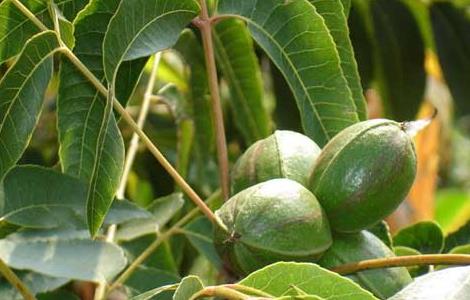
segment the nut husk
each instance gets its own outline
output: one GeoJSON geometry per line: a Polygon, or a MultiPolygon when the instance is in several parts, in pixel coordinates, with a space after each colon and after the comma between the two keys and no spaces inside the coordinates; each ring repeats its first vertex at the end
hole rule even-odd
{"type": "Polygon", "coordinates": [[[316,163],[309,182],[309,189],[315,194],[328,216],[331,226],[335,231],[344,232],[357,232],[375,224],[393,212],[404,199],[410,190],[416,175],[416,158],[415,149],[411,138],[404,129],[403,124],[383,119],[360,122],[342,131],[326,145],[316,163]]]}
{"type": "Polygon", "coordinates": [[[232,178],[231,185],[232,195],[258,183],[277,178],[286,178],[294,180],[305,186],[312,171],[315,162],[321,151],[317,144],[308,137],[299,133],[291,131],[275,131],[272,135],[255,143],[247,149],[234,166],[232,170],[232,178]]]}
{"type": "Polygon", "coordinates": [[[324,251],[328,249],[332,242],[328,221],[321,207],[313,194],[297,182],[287,179],[276,179],[258,184],[242,191],[231,198],[215,213],[221,226],[216,226],[214,234],[214,241],[217,251],[224,260],[229,263],[234,272],[242,275],[247,274],[269,264],[279,261],[310,261],[318,259],[324,251]]]}

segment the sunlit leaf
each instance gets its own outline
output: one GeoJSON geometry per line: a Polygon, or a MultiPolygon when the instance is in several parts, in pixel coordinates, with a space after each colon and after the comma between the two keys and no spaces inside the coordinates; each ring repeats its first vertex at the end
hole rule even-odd
{"type": "Polygon", "coordinates": [[[352,281],[320,267],[318,265],[306,263],[280,262],[266,267],[251,274],[239,282],[239,284],[255,288],[274,296],[296,295],[299,288],[309,295],[317,296],[328,299],[347,300],[369,300],[377,299],[371,294],[352,281]],[[297,288],[293,288],[294,284],[297,288]]]}

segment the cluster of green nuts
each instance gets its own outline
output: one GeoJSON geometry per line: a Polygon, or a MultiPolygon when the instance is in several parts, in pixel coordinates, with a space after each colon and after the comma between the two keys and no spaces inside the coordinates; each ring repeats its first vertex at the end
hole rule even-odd
{"type": "MultiPolygon", "coordinates": [[[[235,274],[244,275],[277,261],[293,261],[314,262],[328,268],[350,262],[394,255],[382,241],[366,230],[380,221],[394,211],[407,195],[416,176],[416,155],[412,139],[407,133],[404,125],[390,120],[379,119],[361,122],[351,126],[338,133],[322,150],[309,138],[299,133],[288,131],[277,131],[272,135],[253,144],[239,159],[233,168],[231,187],[233,196],[215,213],[219,223],[214,232],[214,241],[217,251],[235,274]]],[[[385,272],[365,271],[351,278],[381,298],[391,296],[412,280],[405,268],[393,268],[385,272]]]]}

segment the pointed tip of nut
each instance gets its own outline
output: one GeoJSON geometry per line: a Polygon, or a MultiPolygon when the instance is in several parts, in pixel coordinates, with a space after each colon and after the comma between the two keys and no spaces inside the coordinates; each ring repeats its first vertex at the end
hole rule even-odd
{"type": "Polygon", "coordinates": [[[433,114],[429,117],[424,119],[413,121],[405,122],[401,123],[401,127],[403,131],[409,135],[410,137],[414,137],[421,131],[431,124],[432,121],[437,117],[438,113],[438,112],[437,108],[434,108],[434,110],[433,114]]]}

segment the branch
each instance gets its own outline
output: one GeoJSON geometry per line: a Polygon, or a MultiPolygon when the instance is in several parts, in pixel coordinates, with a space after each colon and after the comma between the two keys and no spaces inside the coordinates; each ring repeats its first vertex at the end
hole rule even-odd
{"type": "Polygon", "coordinates": [[[224,199],[226,201],[229,197],[229,167],[225,132],[223,116],[216,65],[214,52],[214,48],[212,36],[212,21],[209,17],[206,0],[200,0],[201,10],[200,17],[194,22],[200,30],[203,43],[207,71],[211,96],[212,112],[213,119],[215,123],[216,140],[217,148],[220,182],[224,199]]]}
{"type": "Polygon", "coordinates": [[[13,287],[17,289],[20,294],[22,295],[25,300],[36,300],[35,296],[34,295],[25,284],[16,275],[4,262],[0,258],[0,272],[3,276],[13,287]]]}
{"type": "MultiPolygon", "coordinates": [[[[153,92],[155,85],[159,63],[161,58],[161,52],[154,55],[154,60],[149,78],[142,103],[141,110],[137,122],[137,126],[142,130],[146,121],[149,110],[153,92]]],[[[117,191],[116,195],[118,199],[124,198],[125,191],[127,180],[135,158],[138,148],[140,138],[138,134],[134,133],[131,139],[128,149],[123,173],[120,185],[117,191]]]]}
{"type": "MultiPolygon", "coordinates": [[[[212,223],[218,224],[214,214],[204,202],[182,177],[179,174],[150,139],[137,124],[117,99],[113,97],[112,101],[114,108],[131,128],[141,139],[144,144],[174,180],[181,189],[201,210],[212,223]]],[[[75,55],[70,49],[61,47],[60,50],[75,66],[82,74],[98,91],[100,93],[107,98],[108,94],[108,90],[75,55]]],[[[36,26],[42,30],[48,30],[48,28],[27,9],[22,3],[17,0],[11,0],[13,4],[19,8],[36,26]]]]}
{"type": "MultiPolygon", "coordinates": [[[[141,264],[166,240],[175,234],[177,234],[182,227],[199,213],[199,209],[195,208],[188,213],[176,223],[171,227],[167,230],[159,235],[156,240],[145,249],[114,282],[110,285],[109,292],[116,288],[125,282],[130,276],[137,268],[141,264]]],[[[220,196],[220,191],[217,191],[208,198],[206,202],[209,204],[220,196]]]]}
{"type": "Polygon", "coordinates": [[[383,258],[367,260],[347,264],[332,268],[331,271],[344,275],[353,273],[364,270],[373,269],[393,267],[399,267],[421,265],[470,265],[470,255],[452,254],[431,254],[427,255],[422,255],[404,256],[383,258]]]}
{"type": "MultiPolygon", "coordinates": [[[[121,104],[120,104],[114,96],[112,100],[114,108],[137,135],[141,138],[143,142],[149,150],[180,187],[185,194],[196,204],[212,223],[217,224],[217,222],[214,214],[204,202],[182,177],[178,173],[145,133],[139,127],[121,104]]],[[[107,98],[108,94],[108,90],[75,55],[70,49],[61,47],[60,50],[75,66],[83,75],[98,91],[100,93],[107,98]]],[[[32,22],[42,30],[48,30],[48,28],[27,9],[22,3],[17,0],[11,0],[13,4],[19,8],[32,22]]]]}
{"type": "MultiPolygon", "coordinates": [[[[148,81],[137,123],[140,129],[143,129],[148,113],[152,96],[152,94],[155,84],[157,72],[161,57],[161,52],[155,55],[150,75],[148,81]]],[[[133,165],[138,148],[139,142],[139,137],[135,132],[130,141],[125,161],[124,169],[118,189],[116,193],[116,197],[119,201],[124,198],[126,186],[129,174],[133,165]]],[[[104,299],[106,291],[106,282],[104,281],[99,283],[95,291],[94,299],[97,300],[104,299]]],[[[113,243],[117,227],[116,224],[111,224],[107,230],[106,241],[113,243]]]]}
{"type": "Polygon", "coordinates": [[[221,286],[213,286],[211,287],[207,287],[193,295],[190,299],[190,300],[194,300],[206,297],[219,297],[230,300],[243,300],[252,298],[252,297],[232,289],[227,287],[221,286]]]}

